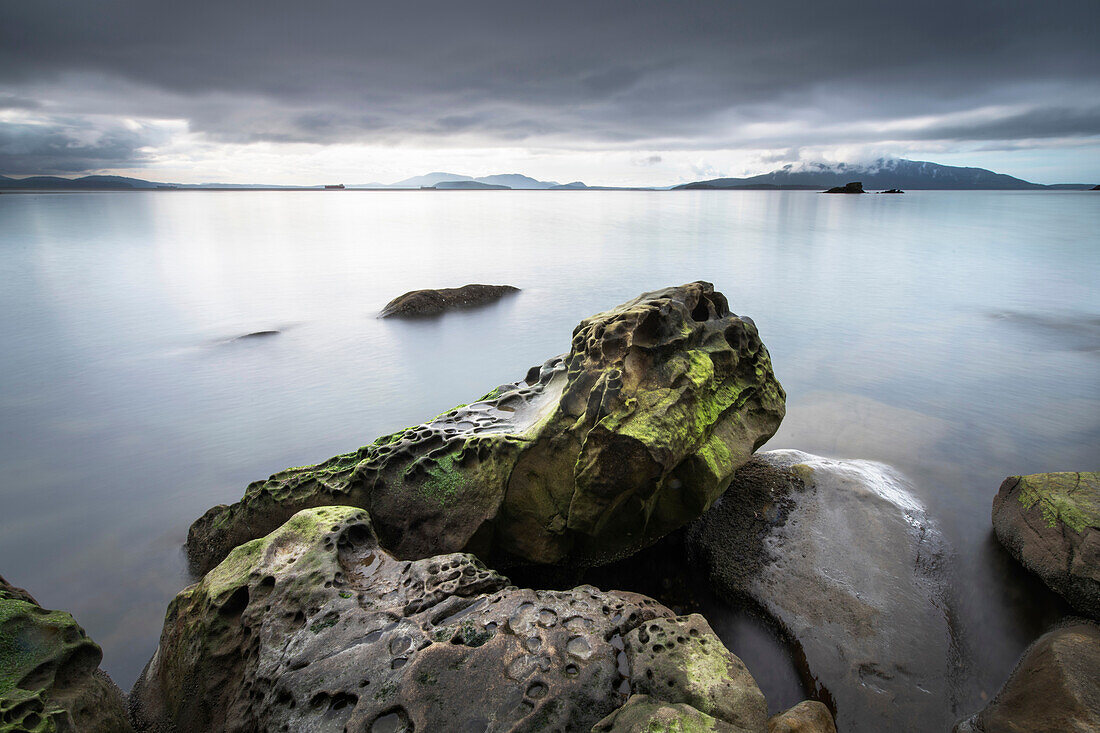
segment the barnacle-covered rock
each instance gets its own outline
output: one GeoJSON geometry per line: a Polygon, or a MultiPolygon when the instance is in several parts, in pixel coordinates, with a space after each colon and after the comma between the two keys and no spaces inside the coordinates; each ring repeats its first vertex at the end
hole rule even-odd
{"type": "Polygon", "coordinates": [[[107,675],[98,668],[103,653],[67,612],[42,609],[30,594],[9,584],[0,576],[0,732],[50,733],[66,731],[109,731],[116,733],[131,731],[123,696],[107,675]]]}
{"type": "Polygon", "coordinates": [[[500,565],[509,561],[603,563],[644,547],[699,515],[722,493],[734,471],[777,430],[784,413],[784,393],[772,373],[770,358],[751,320],[730,314],[725,297],[708,283],[698,282],[645,294],[610,311],[586,319],[575,329],[570,352],[531,369],[524,380],[499,386],[472,404],[460,406],[427,422],[380,438],[367,446],[316,465],[286,470],[248,487],[241,502],[213,508],[191,526],[187,547],[195,569],[205,571],[217,564],[233,547],[273,530],[301,508],[342,504],[368,509],[384,545],[400,557],[417,558],[464,550],[500,565]]]}

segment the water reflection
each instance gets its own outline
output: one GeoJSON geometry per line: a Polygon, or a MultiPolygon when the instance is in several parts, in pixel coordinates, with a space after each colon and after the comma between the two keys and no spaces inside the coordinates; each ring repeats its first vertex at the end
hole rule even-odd
{"type": "Polygon", "coordinates": [[[437,196],[418,192],[327,196],[290,192],[186,193],[179,195],[86,193],[0,196],[0,465],[4,470],[0,524],[0,572],[50,606],[69,609],[105,648],[105,667],[127,688],[155,647],[166,603],[186,581],[179,549],[189,523],[211,505],[237,499],[247,483],[285,467],[321,460],[470,399],[567,349],[572,328],[582,318],[657,287],[703,278],[728,294],[733,311],[755,318],[789,396],[788,418],[772,446],[890,462],[909,478],[955,549],[953,569],[966,648],[960,706],[970,708],[1002,682],[1019,652],[1059,610],[1055,600],[1023,575],[990,544],[989,506],[998,484],[1008,474],[1091,467],[1100,446],[1100,369],[1096,357],[1100,199],[1069,192],[917,192],[901,197],[824,197],[802,192],[596,192],[566,196],[497,192],[437,196]],[[408,289],[462,285],[469,281],[516,285],[524,291],[489,308],[414,323],[376,319],[382,304],[408,289]],[[276,329],[279,336],[225,344],[227,338],[276,329]]]}

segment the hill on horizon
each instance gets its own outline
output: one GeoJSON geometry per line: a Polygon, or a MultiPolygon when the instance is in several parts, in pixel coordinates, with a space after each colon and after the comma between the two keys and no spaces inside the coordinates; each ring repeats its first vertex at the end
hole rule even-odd
{"type": "Polygon", "coordinates": [[[849,182],[860,181],[866,189],[881,190],[894,188],[916,190],[1032,190],[1058,188],[1089,188],[1088,184],[1039,184],[981,168],[949,166],[923,161],[889,158],[881,158],[868,164],[846,164],[809,163],[799,166],[790,164],[769,173],[743,178],[721,178],[678,185],[675,189],[787,188],[822,189],[844,185],[849,182]]]}

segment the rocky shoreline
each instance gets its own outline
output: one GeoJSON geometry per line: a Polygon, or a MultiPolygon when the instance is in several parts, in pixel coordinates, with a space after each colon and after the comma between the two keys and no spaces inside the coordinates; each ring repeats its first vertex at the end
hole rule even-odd
{"type": "MultiPolygon", "coordinates": [[[[760,733],[946,729],[955,721],[946,699],[954,660],[951,605],[942,576],[947,549],[935,523],[900,475],[884,464],[829,459],[795,451],[757,452],[780,426],[786,401],[754,322],[734,314],[710,283],[698,282],[648,293],[578,324],[568,351],[469,403],[320,464],[286,470],[248,486],[240,502],[214,507],[191,526],[186,548],[198,580],[170,602],[157,650],[127,697],[98,668],[102,654],[70,615],[41,609],[31,595],[0,580],[0,731],[522,731],[752,731],[760,733]],[[775,623],[799,654],[809,699],[773,716],[752,674],[701,615],[619,586],[620,581],[655,572],[654,555],[686,573],[696,573],[721,598],[755,607],[775,623]],[[584,581],[602,568],[631,568],[597,587],[584,581]]],[[[1019,561],[1089,618],[1068,619],[1035,642],[989,707],[957,723],[959,732],[1055,729],[1022,726],[1021,721],[1056,721],[1058,730],[1095,730],[1100,724],[1098,585],[1100,578],[1100,473],[1068,473],[1008,478],[993,505],[996,536],[1019,561]]]]}

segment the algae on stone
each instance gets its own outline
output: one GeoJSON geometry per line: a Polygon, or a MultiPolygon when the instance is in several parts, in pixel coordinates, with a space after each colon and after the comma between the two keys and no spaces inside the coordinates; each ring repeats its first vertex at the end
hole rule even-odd
{"type": "Polygon", "coordinates": [[[97,669],[103,653],[67,612],[42,609],[26,591],[10,586],[0,577],[0,732],[59,733],[66,731],[109,731],[120,733],[131,730],[123,697],[106,674],[97,669]]]}
{"type": "Polygon", "coordinates": [[[1012,555],[1082,613],[1100,620],[1100,472],[1060,472],[1007,477],[993,500],[992,519],[996,537],[1012,555]]]}
{"type": "Polygon", "coordinates": [[[289,469],[248,487],[240,503],[213,508],[191,526],[187,548],[196,570],[211,569],[235,546],[272,530],[299,510],[315,506],[346,505],[368,509],[384,545],[405,558],[467,550],[500,564],[508,561],[602,563],[640,549],[698,516],[722,493],[734,471],[776,431],[784,413],[784,396],[753,322],[730,314],[725,298],[708,283],[700,282],[653,292],[585,320],[575,329],[569,353],[531,369],[524,380],[494,388],[478,401],[452,409],[423,424],[384,436],[364,447],[312,466],[289,469]]]}

